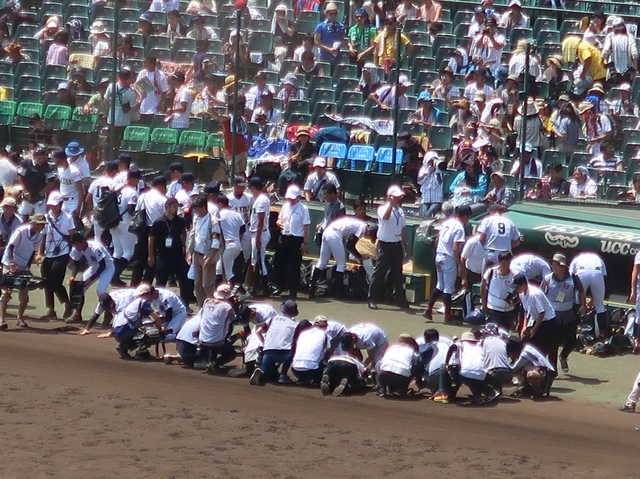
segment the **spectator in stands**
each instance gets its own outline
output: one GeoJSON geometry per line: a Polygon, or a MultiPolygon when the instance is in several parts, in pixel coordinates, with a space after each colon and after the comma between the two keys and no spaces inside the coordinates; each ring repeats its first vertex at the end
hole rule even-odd
{"type": "Polygon", "coordinates": [[[403,26],[406,19],[414,19],[418,18],[418,11],[411,0],[401,0],[398,4],[395,10],[395,16],[398,23],[403,26]]]}
{"type": "Polygon", "coordinates": [[[284,44],[288,47],[291,45],[296,37],[295,23],[287,19],[288,8],[284,3],[280,3],[276,7],[274,12],[275,14],[272,20],[271,31],[275,41],[276,38],[280,38],[284,44]]]}
{"type": "Polygon", "coordinates": [[[315,11],[315,12],[319,11],[323,0],[297,0],[294,5],[294,15],[296,19],[297,19],[301,11],[315,11]]]}
{"type": "Polygon", "coordinates": [[[432,23],[440,21],[442,16],[442,5],[432,0],[421,0],[420,5],[418,9],[418,17],[428,23],[432,23]]]}
{"type": "Polygon", "coordinates": [[[517,109],[518,115],[514,120],[513,130],[517,135],[516,145],[520,146],[521,142],[529,143],[533,148],[537,149],[546,145],[546,139],[544,126],[539,116],[539,109],[533,99],[529,98],[525,109],[523,104],[517,109]],[[522,139],[522,132],[523,114],[527,116],[525,137],[522,139]]]}
{"type": "Polygon", "coordinates": [[[302,54],[305,52],[311,52],[315,58],[316,52],[314,35],[306,35],[302,37],[302,44],[297,47],[294,51],[293,56],[293,60],[298,62],[302,62],[302,54]]]}
{"type": "Polygon", "coordinates": [[[267,84],[267,71],[259,71],[254,78],[254,84],[246,93],[246,110],[251,113],[258,108],[259,104],[261,101],[261,97],[264,92],[268,91],[275,95],[275,91],[272,85],[267,84]]]}
{"type": "MultiPolygon", "coordinates": [[[[309,163],[312,158],[317,154],[317,148],[314,142],[310,141],[309,129],[302,127],[296,131],[296,141],[291,145],[290,150],[289,157],[294,159],[295,163],[301,166],[304,163],[309,163]]],[[[300,186],[305,185],[302,182],[300,186]]],[[[306,171],[304,171],[305,177],[306,175],[306,171]]]]}
{"type": "Polygon", "coordinates": [[[484,91],[478,89],[473,96],[473,101],[470,106],[470,111],[472,112],[474,120],[475,121],[479,122],[481,118],[486,105],[486,95],[484,91]]]}
{"type": "Polygon", "coordinates": [[[179,71],[175,71],[169,78],[169,85],[175,92],[172,108],[167,110],[167,115],[172,116],[170,123],[171,128],[180,129],[189,129],[189,117],[193,100],[193,96],[189,87],[185,80],[185,76],[183,72],[179,71]]]}
{"type": "Polygon", "coordinates": [[[605,24],[606,20],[606,16],[600,12],[596,12],[587,21],[587,25],[583,27],[582,23],[579,28],[584,31],[583,36],[583,41],[598,48],[602,46],[598,38],[598,36],[602,34],[605,24]]]}
{"type": "Polygon", "coordinates": [[[506,37],[497,31],[497,21],[493,18],[487,18],[480,32],[473,38],[470,50],[470,55],[475,58],[476,57],[480,58],[483,66],[489,69],[494,76],[500,67],[501,69],[501,61],[502,51],[506,43],[506,37]]]}
{"type": "MultiPolygon", "coordinates": [[[[534,156],[534,148],[530,143],[526,143],[522,153],[522,157],[525,167],[524,176],[527,177],[541,178],[543,173],[543,166],[541,160],[534,156]]],[[[515,160],[512,166],[510,174],[516,177],[520,177],[520,167],[521,163],[520,160],[515,160]]]]}
{"type": "Polygon", "coordinates": [[[522,13],[522,5],[520,0],[511,0],[508,6],[508,10],[500,17],[499,25],[509,30],[516,28],[526,28],[529,24],[529,18],[522,13]]]}
{"type": "Polygon", "coordinates": [[[567,90],[567,86],[571,81],[567,73],[562,70],[563,62],[563,56],[551,56],[546,60],[547,67],[542,76],[542,81],[549,83],[549,98],[553,100],[558,98],[563,93],[567,90]]]}
{"type": "MultiPolygon", "coordinates": [[[[387,110],[395,108],[396,85],[387,84],[380,87],[373,93],[369,97],[372,101],[382,109],[387,110]]],[[[400,75],[398,79],[398,105],[399,109],[408,108],[409,102],[406,93],[413,85],[407,75],[400,75]]]]}
{"type": "Polygon", "coordinates": [[[147,13],[143,13],[139,18],[139,24],[138,29],[136,33],[142,34],[143,40],[143,44],[145,47],[148,39],[151,35],[157,34],[155,27],[153,26],[151,16],[147,13]]]}
{"type": "Polygon", "coordinates": [[[618,195],[618,199],[625,201],[630,201],[640,203],[640,175],[635,174],[632,181],[632,185],[630,189],[625,192],[622,192],[618,195]]]}
{"type": "Polygon", "coordinates": [[[68,50],[67,45],[69,40],[68,33],[64,32],[58,32],[54,38],[47,52],[46,65],[68,65],[68,50]]]}
{"type": "Polygon", "coordinates": [[[79,93],[93,93],[93,87],[86,79],[87,70],[81,67],[76,67],[71,72],[71,80],[69,81],[69,85],[71,90],[74,94],[79,93]]]}
{"type": "Polygon", "coordinates": [[[45,26],[34,34],[33,38],[40,40],[41,44],[51,40],[54,40],[56,35],[60,32],[60,18],[56,15],[52,15],[45,21],[45,26]]]}
{"type": "Polygon", "coordinates": [[[464,97],[470,101],[474,100],[475,93],[478,91],[482,91],[485,95],[485,99],[490,98],[495,94],[493,88],[486,84],[485,85],[486,73],[487,73],[485,69],[480,67],[471,72],[466,76],[474,81],[468,83],[464,90],[464,97]]]}
{"type": "Polygon", "coordinates": [[[458,47],[454,52],[452,57],[448,61],[447,66],[451,69],[454,74],[458,73],[465,74],[470,66],[469,57],[467,52],[465,48],[458,47]]]}
{"type": "Polygon", "coordinates": [[[433,102],[431,97],[431,93],[427,91],[421,91],[417,101],[418,105],[417,110],[411,115],[409,117],[408,122],[416,124],[422,124],[426,132],[430,126],[440,123],[439,122],[441,112],[437,108],[433,106],[433,102]]]}
{"type": "Polygon", "coordinates": [[[179,0],[153,0],[148,10],[154,12],[162,12],[167,13],[173,10],[179,10],[179,0]]]}
{"type": "Polygon", "coordinates": [[[589,163],[589,167],[600,169],[624,171],[625,167],[623,159],[616,155],[616,149],[614,143],[604,140],[600,145],[600,153],[593,156],[589,163]]]}
{"type": "Polygon", "coordinates": [[[451,202],[454,206],[458,206],[476,203],[480,201],[485,197],[487,188],[487,177],[482,172],[480,164],[474,154],[470,155],[463,161],[464,167],[464,171],[460,172],[455,178],[450,187],[450,191],[453,195],[451,202]]]}
{"type": "MultiPolygon", "coordinates": [[[[193,82],[194,90],[199,91],[202,87],[202,83],[204,80],[205,75],[207,75],[209,71],[209,66],[212,64],[210,56],[208,52],[209,44],[209,40],[200,40],[196,42],[196,52],[193,56],[193,67],[194,71],[193,76],[193,82]]],[[[214,60],[214,66],[218,67],[214,60]]]]}
{"type": "Polygon", "coordinates": [[[635,111],[635,107],[634,102],[631,96],[632,90],[631,83],[625,82],[620,84],[618,88],[619,97],[609,103],[609,113],[614,116],[634,115],[635,111]]]}
{"type": "Polygon", "coordinates": [[[570,155],[577,150],[577,144],[582,128],[582,123],[573,106],[573,104],[567,101],[559,110],[557,120],[552,126],[551,133],[561,140],[557,144],[558,149],[570,155]]]}
{"type": "Polygon", "coordinates": [[[240,66],[240,70],[237,74],[241,77],[247,77],[241,74],[241,72],[246,71],[251,63],[249,48],[247,43],[245,42],[241,31],[238,39],[238,37],[235,30],[232,30],[229,35],[229,40],[222,47],[221,51],[225,56],[225,64],[233,66],[235,64],[236,50],[236,43],[240,42],[240,57],[238,63],[240,66]]]}
{"type": "Polygon", "coordinates": [[[555,163],[549,167],[546,175],[549,186],[549,193],[551,198],[566,197],[569,195],[570,182],[563,178],[563,165],[560,163],[555,163]]]}
{"type": "Polygon", "coordinates": [[[83,114],[98,114],[102,118],[106,119],[109,108],[109,101],[105,97],[106,90],[111,81],[107,77],[100,79],[98,92],[91,96],[89,100],[82,108],[83,114]]]}
{"type": "Polygon", "coordinates": [[[242,115],[245,108],[245,96],[240,94],[238,96],[237,109],[240,114],[236,121],[233,116],[234,105],[230,100],[227,104],[227,114],[221,115],[214,110],[211,113],[214,119],[221,123],[223,127],[224,140],[225,160],[226,169],[219,171],[218,175],[222,178],[228,178],[228,171],[231,167],[232,161],[232,133],[236,130],[236,145],[235,168],[234,175],[245,175],[246,171],[247,154],[251,141],[252,132],[242,115]]]}
{"type": "Polygon", "coordinates": [[[277,109],[273,107],[273,92],[266,90],[262,92],[260,99],[260,106],[253,111],[251,121],[257,123],[263,122],[269,125],[274,125],[280,123],[283,118],[282,113],[277,109]]]}
{"type": "Polygon", "coordinates": [[[90,31],[94,37],[94,41],[92,53],[95,60],[104,57],[111,56],[111,41],[107,33],[107,28],[103,21],[97,19],[92,25],[90,31]]]}
{"type": "Polygon", "coordinates": [[[604,67],[602,61],[602,56],[600,50],[586,42],[582,41],[581,35],[577,34],[569,33],[562,42],[562,50],[565,62],[574,62],[577,58],[580,65],[574,71],[574,94],[580,95],[587,91],[592,84],[597,81],[605,82],[607,71],[604,67]]]}
{"type": "Polygon", "coordinates": [[[469,139],[469,146],[471,145],[471,141],[475,136],[476,123],[473,121],[473,136],[468,136],[470,131],[467,127],[469,123],[473,120],[473,116],[470,103],[466,98],[461,98],[453,103],[452,108],[453,115],[450,121],[449,126],[453,128],[456,134],[465,136],[465,141],[469,139]]]}
{"type": "Polygon", "coordinates": [[[107,100],[116,102],[115,109],[115,117],[114,119],[110,107],[107,121],[110,126],[114,128],[117,146],[121,142],[124,130],[131,122],[131,112],[140,109],[135,92],[131,88],[134,79],[133,74],[130,70],[124,69],[118,73],[118,81],[116,84],[115,96],[113,90],[113,85],[109,83],[104,96],[107,100]]]}
{"type": "Polygon", "coordinates": [[[14,72],[16,66],[23,61],[30,61],[30,57],[27,53],[22,53],[22,48],[20,44],[14,42],[11,43],[3,49],[6,54],[6,56],[0,60],[3,63],[12,65],[14,72]]]}
{"type": "Polygon", "coordinates": [[[303,163],[297,161],[297,157],[294,154],[288,157],[288,166],[279,175],[277,183],[277,190],[279,195],[284,196],[290,184],[295,184],[301,188],[304,186],[305,176],[303,168],[302,169],[303,163]]]}
{"type": "Polygon", "coordinates": [[[419,217],[431,217],[440,211],[443,199],[443,174],[438,153],[432,150],[425,153],[422,165],[419,170],[417,177],[417,182],[420,187],[421,197],[419,212],[419,217]]]}
{"type": "Polygon", "coordinates": [[[191,110],[191,114],[195,116],[206,116],[210,115],[210,111],[216,106],[224,106],[226,103],[218,98],[219,90],[219,83],[217,86],[216,78],[212,75],[208,74],[204,76],[203,83],[203,88],[196,96],[192,104],[191,110]]]}
{"type": "Polygon", "coordinates": [[[459,88],[453,84],[454,77],[454,73],[451,67],[447,66],[440,70],[440,75],[439,79],[434,81],[432,85],[433,91],[433,97],[438,98],[445,99],[447,107],[451,107],[454,101],[460,98],[461,94],[459,88]]]}
{"type": "Polygon", "coordinates": [[[139,50],[133,46],[133,35],[126,35],[123,40],[122,44],[118,46],[117,52],[117,56],[121,63],[125,62],[132,59],[138,59],[139,55],[139,50]]]}
{"type": "Polygon", "coordinates": [[[334,185],[339,193],[341,185],[335,174],[326,170],[327,164],[326,159],[322,157],[316,157],[313,163],[314,171],[307,176],[304,186],[304,194],[306,201],[321,201],[324,199],[323,190],[324,185],[330,183],[334,185]]]}
{"type": "Polygon", "coordinates": [[[491,189],[484,198],[484,201],[490,204],[498,204],[507,208],[515,202],[515,198],[512,191],[505,187],[505,179],[502,173],[497,171],[495,171],[490,175],[491,189]]]}
{"type": "Polygon", "coordinates": [[[635,35],[628,33],[624,20],[620,17],[615,17],[612,23],[613,31],[606,36],[602,51],[602,58],[604,62],[613,64],[613,70],[610,69],[610,82],[618,83],[623,79],[630,82],[635,76],[638,69],[638,52],[635,35]]]}
{"type": "Polygon", "coordinates": [[[191,0],[188,5],[186,9],[186,13],[193,15],[194,14],[206,14],[213,15],[217,14],[217,8],[216,3],[211,0],[191,0]]]}
{"type": "Polygon", "coordinates": [[[586,166],[578,166],[575,170],[572,178],[570,184],[569,197],[574,198],[589,198],[587,197],[595,198],[598,191],[598,185],[595,180],[591,176],[586,166]]]}
{"type": "MultiPolygon", "coordinates": [[[[396,42],[396,19],[393,17],[387,17],[384,22],[384,28],[376,37],[374,41],[375,46],[374,53],[375,62],[385,70],[385,75],[389,75],[390,71],[394,68],[396,60],[396,53],[398,46],[396,42]]],[[[410,56],[413,49],[413,45],[410,39],[404,33],[400,33],[400,43],[405,46],[405,50],[400,57],[401,61],[410,56]]]]}
{"type": "Polygon", "coordinates": [[[592,102],[584,101],[579,104],[577,112],[582,118],[584,122],[584,129],[588,143],[587,151],[594,155],[600,153],[600,143],[613,137],[613,130],[610,119],[604,114],[594,112],[594,106],[592,102]]]}
{"type": "Polygon", "coordinates": [[[148,56],[143,63],[143,68],[137,76],[136,82],[141,82],[146,79],[145,83],[152,85],[155,90],[143,93],[140,105],[140,111],[141,115],[154,115],[158,113],[160,107],[164,104],[164,100],[169,89],[169,85],[166,76],[163,71],[158,68],[156,57],[148,56]]]}
{"type": "Polygon", "coordinates": [[[374,40],[377,34],[375,27],[371,24],[368,13],[363,7],[355,11],[355,17],[356,23],[350,27],[347,34],[348,38],[349,57],[352,62],[356,62],[361,71],[366,62],[373,61],[374,40]]]}
{"type": "Polygon", "coordinates": [[[283,110],[287,108],[289,100],[304,100],[305,98],[304,91],[300,89],[296,86],[296,77],[293,75],[287,75],[282,81],[282,87],[278,93],[277,98],[281,100],[283,110]]]}
{"type": "Polygon", "coordinates": [[[364,64],[358,86],[359,90],[363,93],[363,98],[367,99],[375,92],[380,88],[381,84],[378,73],[379,71],[376,63],[368,62],[364,64]]]}
{"type": "MultiPolygon", "coordinates": [[[[523,78],[526,64],[526,52],[528,44],[528,40],[522,39],[517,42],[516,47],[513,51],[508,64],[508,75],[512,75],[519,78],[523,78]]],[[[535,52],[533,46],[530,47],[529,64],[529,74],[532,78],[533,81],[542,81],[541,59],[535,52]]]]}
{"type": "Polygon", "coordinates": [[[167,27],[162,34],[168,37],[170,41],[170,46],[173,46],[176,38],[186,37],[188,32],[188,28],[180,23],[180,14],[177,8],[168,12],[167,17],[167,27]]]}
{"type": "Polygon", "coordinates": [[[74,94],[70,90],[69,84],[66,82],[62,82],[58,84],[57,92],[57,96],[56,103],[62,105],[67,105],[71,107],[71,108],[75,108],[76,104],[76,98],[74,94]]]}
{"type": "Polygon", "coordinates": [[[329,62],[333,67],[338,64],[341,57],[340,50],[344,42],[343,39],[346,33],[344,24],[337,20],[338,9],[336,3],[330,2],[326,4],[324,12],[326,17],[325,21],[316,26],[314,34],[314,40],[315,44],[320,50],[319,58],[323,61],[329,62]]]}
{"type": "Polygon", "coordinates": [[[53,129],[45,124],[41,117],[36,113],[34,113],[28,117],[29,129],[29,142],[30,148],[34,148],[40,145],[58,145],[57,137],[54,133],[53,129]]]}
{"type": "Polygon", "coordinates": [[[473,40],[481,32],[487,17],[485,9],[481,6],[477,6],[474,10],[474,14],[472,20],[467,36],[473,40]]]}
{"type": "MultiPolygon", "coordinates": [[[[187,37],[197,40],[219,40],[219,37],[213,29],[205,24],[205,16],[198,14],[191,17],[190,24],[190,28],[187,37]]],[[[234,29],[229,36],[229,43],[233,43],[233,37],[236,33],[234,29]]]]}

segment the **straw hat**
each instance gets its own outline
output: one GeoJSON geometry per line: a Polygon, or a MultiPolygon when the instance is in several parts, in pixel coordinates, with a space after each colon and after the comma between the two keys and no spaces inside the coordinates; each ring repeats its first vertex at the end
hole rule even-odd
{"type": "Polygon", "coordinates": [[[225,89],[232,87],[236,82],[235,75],[230,75],[225,78],[225,79],[223,87],[225,89]]]}
{"type": "Polygon", "coordinates": [[[552,56],[548,58],[546,62],[547,66],[555,65],[558,69],[561,69],[563,64],[563,58],[559,56],[552,56]]]}
{"type": "Polygon", "coordinates": [[[583,114],[587,111],[592,109],[594,105],[593,104],[593,103],[586,101],[582,101],[578,106],[576,112],[579,116],[583,114]]]}
{"type": "Polygon", "coordinates": [[[599,93],[603,95],[605,95],[604,87],[603,86],[601,82],[595,82],[592,86],[588,91],[588,94],[595,93],[599,93]]]}
{"type": "Polygon", "coordinates": [[[377,247],[376,243],[369,238],[361,237],[357,242],[355,246],[356,247],[356,251],[364,257],[371,258],[377,258],[377,247]]]}
{"type": "Polygon", "coordinates": [[[338,11],[338,8],[335,2],[330,2],[326,4],[324,11],[326,13],[330,11],[338,11]]]}
{"type": "Polygon", "coordinates": [[[107,29],[105,24],[104,22],[100,20],[95,20],[91,26],[90,31],[91,34],[102,34],[106,33],[107,29]]]}

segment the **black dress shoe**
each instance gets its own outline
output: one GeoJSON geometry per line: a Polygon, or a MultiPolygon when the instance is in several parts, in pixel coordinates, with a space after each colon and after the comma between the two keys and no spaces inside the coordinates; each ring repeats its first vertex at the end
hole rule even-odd
{"type": "Polygon", "coordinates": [[[376,303],[372,301],[369,301],[368,304],[368,308],[372,310],[378,310],[378,307],[376,303]]]}

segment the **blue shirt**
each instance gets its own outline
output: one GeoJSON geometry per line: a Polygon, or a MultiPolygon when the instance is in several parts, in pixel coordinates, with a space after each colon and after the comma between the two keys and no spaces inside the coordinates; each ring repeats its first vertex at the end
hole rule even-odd
{"type": "MultiPolygon", "coordinates": [[[[320,43],[325,46],[332,47],[337,42],[342,42],[346,32],[344,24],[339,22],[331,23],[327,20],[317,25],[314,33],[320,33],[320,43]]],[[[337,57],[335,57],[330,53],[321,49],[319,58],[323,60],[334,61],[337,57]]],[[[338,58],[341,57],[339,53],[338,58]]]]}

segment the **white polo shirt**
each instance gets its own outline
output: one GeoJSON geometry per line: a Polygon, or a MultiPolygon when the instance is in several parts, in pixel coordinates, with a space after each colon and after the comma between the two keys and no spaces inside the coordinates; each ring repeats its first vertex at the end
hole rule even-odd
{"type": "Polygon", "coordinates": [[[456,218],[451,218],[442,223],[438,238],[436,253],[452,257],[455,257],[454,246],[457,243],[465,243],[465,233],[463,224],[456,218]]]}
{"type": "Polygon", "coordinates": [[[263,351],[274,350],[281,350],[288,351],[293,348],[293,344],[294,334],[298,323],[294,320],[282,315],[278,315],[267,321],[268,329],[264,337],[263,351]]]}
{"type": "Polygon", "coordinates": [[[25,224],[16,228],[9,239],[8,243],[3,255],[2,262],[3,266],[7,268],[10,266],[9,251],[9,246],[13,246],[13,259],[16,266],[19,270],[28,269],[30,260],[34,253],[39,250],[43,237],[42,231],[35,234],[31,233],[31,224],[25,224]]]}
{"type": "Polygon", "coordinates": [[[511,270],[507,275],[501,275],[499,272],[499,266],[495,266],[486,270],[484,274],[484,278],[487,284],[487,307],[492,310],[504,312],[511,311],[515,308],[507,302],[506,298],[508,294],[513,292],[513,280],[515,276],[511,270]]]}
{"type": "Polygon", "coordinates": [[[413,365],[417,357],[416,353],[413,348],[405,344],[395,344],[388,348],[384,354],[380,362],[380,370],[383,372],[389,372],[410,378],[413,365]]]}
{"type": "Polygon", "coordinates": [[[329,171],[326,171],[324,177],[320,178],[315,170],[307,176],[304,186],[304,190],[312,193],[312,200],[318,199],[323,200],[323,186],[329,183],[334,184],[337,189],[340,188],[340,183],[336,175],[329,171]]]}
{"type": "Polygon", "coordinates": [[[480,241],[479,235],[476,234],[467,239],[461,253],[461,257],[465,262],[466,269],[477,274],[481,274],[484,260],[484,248],[480,241]]]}
{"type": "Polygon", "coordinates": [[[486,250],[505,251],[512,252],[512,241],[518,240],[521,235],[514,223],[510,219],[498,214],[493,214],[484,218],[476,230],[480,233],[484,233],[486,237],[484,247],[486,250]]]}
{"type": "Polygon", "coordinates": [[[383,217],[390,205],[389,203],[385,203],[377,209],[378,223],[378,230],[377,237],[379,241],[390,243],[396,243],[402,240],[402,229],[406,226],[406,222],[403,211],[401,207],[393,207],[389,219],[385,220],[383,217]]]}
{"type": "Polygon", "coordinates": [[[257,232],[258,224],[258,216],[260,213],[264,213],[264,224],[263,222],[264,231],[267,231],[269,226],[270,206],[270,202],[269,198],[265,193],[261,193],[254,201],[251,209],[250,222],[250,228],[249,228],[251,232],[257,232]]]}
{"type": "Polygon", "coordinates": [[[179,89],[175,96],[173,104],[174,109],[180,108],[182,103],[188,103],[185,112],[173,112],[173,118],[170,123],[171,128],[184,129],[189,128],[189,119],[193,97],[189,89],[186,85],[182,85],[179,89]]]}
{"type": "Polygon", "coordinates": [[[524,310],[528,319],[527,327],[533,326],[538,315],[544,312],[544,316],[543,321],[555,320],[555,312],[549,300],[544,293],[544,292],[534,285],[529,284],[526,293],[520,293],[519,296],[524,310]]]}
{"type": "Polygon", "coordinates": [[[283,204],[278,218],[283,221],[282,234],[288,236],[304,237],[304,226],[311,224],[309,213],[307,207],[299,201],[293,205],[288,201],[283,204]]]}
{"type": "Polygon", "coordinates": [[[165,214],[167,197],[154,188],[153,188],[139,195],[136,207],[136,211],[144,209],[146,211],[147,219],[147,226],[152,226],[154,222],[165,214]]]}

